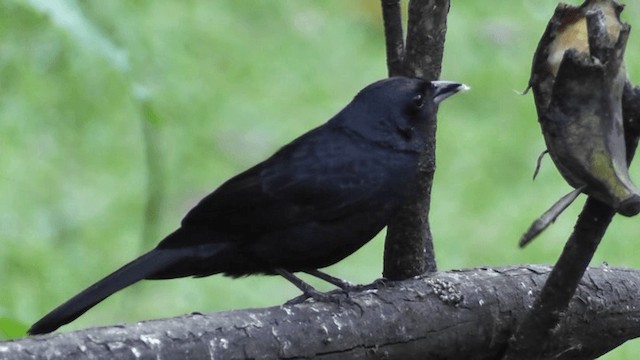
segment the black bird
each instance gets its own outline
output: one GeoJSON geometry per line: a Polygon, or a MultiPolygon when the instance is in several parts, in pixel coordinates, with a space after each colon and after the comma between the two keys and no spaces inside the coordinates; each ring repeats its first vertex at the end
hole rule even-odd
{"type": "Polygon", "coordinates": [[[160,242],[156,248],[134,260],[86,289],[46,315],[29,329],[29,334],[48,333],[72,321],[115,292],[143,279],[166,279],[192,276],[203,277],[219,273],[234,277],[256,274],[282,275],[309,296],[323,295],[291,273],[306,272],[342,287],[347,283],[316,270],[336,263],[356,251],[381,231],[409,195],[415,182],[418,158],[426,143],[424,128],[439,102],[467,87],[463,84],[445,81],[430,82],[414,78],[397,77],[378,81],[361,90],[347,106],[325,124],[306,133],[282,148],[271,157],[227,181],[197,204],[183,219],[180,227],[160,242]]]}

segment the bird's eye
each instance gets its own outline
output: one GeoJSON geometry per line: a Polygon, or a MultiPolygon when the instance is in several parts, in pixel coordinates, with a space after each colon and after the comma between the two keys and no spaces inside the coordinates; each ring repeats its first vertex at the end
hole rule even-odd
{"type": "Polygon", "coordinates": [[[412,102],[412,104],[417,108],[421,108],[424,104],[424,96],[421,94],[417,94],[413,97],[412,102]]]}

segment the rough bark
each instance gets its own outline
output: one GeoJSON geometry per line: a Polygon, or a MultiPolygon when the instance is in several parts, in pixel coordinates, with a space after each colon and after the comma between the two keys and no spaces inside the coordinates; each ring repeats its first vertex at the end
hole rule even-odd
{"type": "MultiPolygon", "coordinates": [[[[0,358],[7,360],[108,358],[113,359],[161,358],[166,359],[234,359],[238,358],[275,359],[321,358],[326,359],[495,359],[500,357],[514,328],[530,307],[551,269],[547,266],[486,268],[440,273],[399,282],[389,282],[379,288],[353,293],[340,304],[307,302],[299,305],[222,312],[207,315],[193,314],[170,319],[146,321],[137,324],[88,329],[69,333],[43,335],[0,343],[0,358]]],[[[627,340],[640,336],[640,270],[601,267],[588,270],[548,346],[561,359],[584,359],[599,356],[627,340]]]]}
{"type": "MultiPolygon", "coordinates": [[[[433,272],[437,270],[432,238],[428,219],[431,189],[435,170],[435,158],[437,117],[434,113],[429,121],[428,136],[428,146],[424,149],[419,164],[419,173],[417,190],[412,198],[400,211],[396,217],[388,226],[385,244],[384,267],[383,274],[387,279],[400,280],[428,272],[433,272]]],[[[446,29],[446,22],[450,4],[448,0],[410,0],[409,5],[409,16],[407,30],[406,48],[398,50],[402,42],[402,33],[399,6],[398,1],[382,0],[382,4],[387,50],[387,63],[390,76],[402,75],[434,80],[439,78],[443,54],[446,29]],[[400,55],[402,66],[398,65],[400,55]]]]}

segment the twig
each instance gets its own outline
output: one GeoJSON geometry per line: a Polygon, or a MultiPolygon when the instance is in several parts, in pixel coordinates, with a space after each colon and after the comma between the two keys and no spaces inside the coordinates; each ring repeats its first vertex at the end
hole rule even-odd
{"type": "Polygon", "coordinates": [[[556,220],[559,215],[570,205],[571,205],[580,194],[585,187],[581,187],[573,190],[571,192],[565,195],[559,200],[549,209],[538,218],[532,224],[519,241],[519,245],[522,249],[533,240],[552,223],[556,220]]]}
{"type": "Polygon", "coordinates": [[[535,180],[538,174],[541,167],[542,159],[543,161],[544,156],[548,154],[548,150],[544,150],[538,157],[536,162],[536,166],[533,175],[533,180],[535,180]]]}

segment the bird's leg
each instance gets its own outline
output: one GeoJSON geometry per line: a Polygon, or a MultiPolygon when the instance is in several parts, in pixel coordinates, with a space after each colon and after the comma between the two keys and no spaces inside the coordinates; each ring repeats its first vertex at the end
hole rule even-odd
{"type": "Polygon", "coordinates": [[[349,282],[315,269],[316,270],[307,270],[303,272],[323,280],[338,287],[346,292],[356,289],[359,286],[349,282]]]}
{"type": "Polygon", "coordinates": [[[330,300],[330,296],[324,293],[320,292],[304,281],[290,272],[284,269],[280,268],[275,268],[274,272],[289,281],[303,292],[303,295],[297,297],[291,300],[286,303],[288,305],[300,303],[310,297],[317,301],[326,301],[330,300]]]}
{"type": "Polygon", "coordinates": [[[362,285],[358,284],[354,284],[350,282],[330,275],[316,269],[314,270],[302,271],[308,274],[323,280],[334,285],[338,287],[346,293],[351,292],[355,292],[378,288],[386,285],[385,283],[387,280],[383,278],[375,280],[370,284],[362,285]]]}

